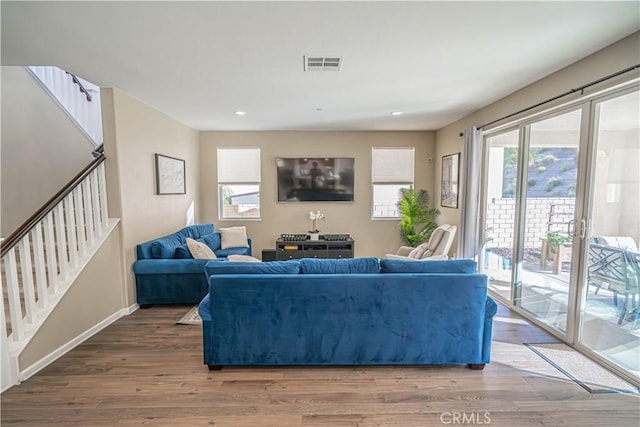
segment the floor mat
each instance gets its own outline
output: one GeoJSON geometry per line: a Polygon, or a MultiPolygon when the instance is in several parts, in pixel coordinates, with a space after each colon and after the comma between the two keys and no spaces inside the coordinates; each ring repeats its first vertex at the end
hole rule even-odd
{"type": "Polygon", "coordinates": [[[190,309],[187,313],[176,322],[176,324],[193,325],[202,325],[202,320],[198,312],[198,304],[190,309]]]}
{"type": "Polygon", "coordinates": [[[563,343],[526,343],[524,344],[570,379],[591,393],[636,393],[640,392],[638,388],[622,379],[585,356],[563,343]]]}

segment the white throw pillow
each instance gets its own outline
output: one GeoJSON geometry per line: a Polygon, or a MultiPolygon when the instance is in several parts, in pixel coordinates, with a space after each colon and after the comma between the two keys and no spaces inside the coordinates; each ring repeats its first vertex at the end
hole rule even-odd
{"type": "Polygon", "coordinates": [[[221,249],[235,248],[242,247],[249,247],[247,239],[246,228],[244,225],[239,227],[235,227],[221,228],[219,229],[221,236],[221,249]]]}
{"type": "Polygon", "coordinates": [[[227,257],[228,261],[233,262],[260,262],[262,261],[254,257],[246,255],[232,254],[227,257]]]}
{"type": "Polygon", "coordinates": [[[217,258],[215,254],[210,247],[205,244],[190,238],[186,238],[187,246],[190,252],[194,259],[215,259],[217,258]]]}

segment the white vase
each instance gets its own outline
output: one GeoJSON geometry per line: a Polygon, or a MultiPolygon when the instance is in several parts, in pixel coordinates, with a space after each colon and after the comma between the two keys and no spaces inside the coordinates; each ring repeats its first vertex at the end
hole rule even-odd
{"type": "Polygon", "coordinates": [[[310,233],[310,240],[313,241],[318,241],[319,239],[319,233],[310,233]]]}

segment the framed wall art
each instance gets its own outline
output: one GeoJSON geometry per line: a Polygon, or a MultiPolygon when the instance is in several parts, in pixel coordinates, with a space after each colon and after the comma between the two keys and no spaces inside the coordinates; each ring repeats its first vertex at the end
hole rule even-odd
{"type": "Polygon", "coordinates": [[[160,195],[179,194],[186,194],[185,160],[175,158],[155,153],[156,180],[156,194],[160,195]]]}
{"type": "Polygon", "coordinates": [[[458,193],[459,187],[458,183],[459,179],[459,165],[460,153],[451,154],[443,157],[442,161],[441,198],[441,207],[458,208],[458,193]]]}

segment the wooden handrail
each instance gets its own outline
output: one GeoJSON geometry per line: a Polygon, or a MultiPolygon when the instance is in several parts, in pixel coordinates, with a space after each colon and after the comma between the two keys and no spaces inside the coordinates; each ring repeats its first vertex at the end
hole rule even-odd
{"type": "Polygon", "coordinates": [[[3,256],[12,248],[59,203],[80,183],[107,158],[104,155],[103,147],[102,145],[93,152],[94,159],[39,209],[1,243],[0,256],[3,256]]]}

